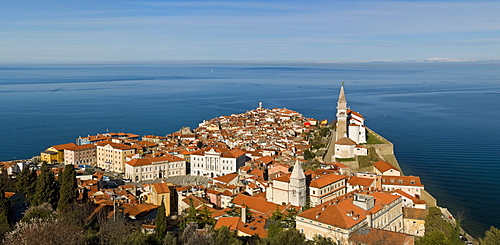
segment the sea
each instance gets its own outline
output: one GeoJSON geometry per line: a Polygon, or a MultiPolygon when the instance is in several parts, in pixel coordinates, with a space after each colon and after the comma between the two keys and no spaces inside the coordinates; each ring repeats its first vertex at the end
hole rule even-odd
{"type": "Polygon", "coordinates": [[[196,128],[203,120],[239,113],[254,109],[262,102],[264,108],[286,108],[300,112],[307,117],[333,120],[340,86],[344,82],[348,107],[363,114],[367,126],[394,143],[395,154],[405,174],[419,176],[428,191],[438,199],[438,205],[448,208],[456,217],[461,217],[465,230],[478,238],[492,225],[500,228],[500,153],[500,71],[500,62],[435,63],[240,63],[90,64],[34,65],[0,64],[0,161],[31,158],[52,145],[74,142],[77,137],[109,132],[127,132],[142,135],[165,135],[186,127],[196,128]]]}

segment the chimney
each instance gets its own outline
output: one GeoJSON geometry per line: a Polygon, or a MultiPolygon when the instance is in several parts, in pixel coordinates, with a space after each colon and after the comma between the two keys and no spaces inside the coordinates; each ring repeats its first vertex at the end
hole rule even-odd
{"type": "Polygon", "coordinates": [[[242,207],[241,214],[241,221],[244,223],[246,223],[247,219],[246,221],[246,208],[244,207],[242,207]]]}

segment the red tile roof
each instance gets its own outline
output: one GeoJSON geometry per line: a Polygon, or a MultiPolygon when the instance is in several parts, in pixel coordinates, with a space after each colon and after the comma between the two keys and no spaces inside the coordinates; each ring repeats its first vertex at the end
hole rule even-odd
{"type": "Polygon", "coordinates": [[[382,185],[393,185],[412,186],[421,186],[423,187],[425,185],[422,185],[419,177],[413,176],[382,176],[382,185]]]}
{"type": "Polygon", "coordinates": [[[391,203],[401,197],[382,192],[374,192],[369,194],[375,198],[375,203],[374,207],[367,211],[353,204],[354,194],[349,193],[338,198],[322,204],[298,214],[298,217],[301,217],[316,221],[341,228],[348,229],[356,225],[365,220],[368,213],[375,213],[382,209],[386,205],[391,203]],[[345,215],[349,212],[354,212],[354,214],[350,216],[345,215]]]}
{"type": "Polygon", "coordinates": [[[66,149],[75,147],[77,145],[73,143],[68,143],[66,144],[57,145],[51,146],[51,147],[59,151],[66,149]]]}
{"type": "Polygon", "coordinates": [[[370,187],[373,183],[376,180],[374,179],[369,178],[365,178],[354,176],[352,176],[348,181],[347,183],[352,186],[359,186],[370,187]]]}
{"type": "Polygon", "coordinates": [[[215,180],[228,184],[236,178],[238,177],[238,174],[236,173],[229,173],[231,174],[227,174],[219,177],[212,178],[215,180]]]}
{"type": "Polygon", "coordinates": [[[153,183],[151,184],[154,189],[155,189],[156,193],[160,194],[163,193],[170,193],[170,190],[168,185],[166,184],[168,183],[153,183]]]}
{"type": "Polygon", "coordinates": [[[344,179],[347,179],[347,176],[341,175],[329,174],[318,178],[311,181],[310,186],[310,187],[321,188],[336,182],[340,181],[344,179]]]}
{"type": "Polygon", "coordinates": [[[373,165],[376,168],[383,173],[392,169],[395,170],[399,171],[399,170],[389,163],[381,160],[379,161],[373,165]]]}

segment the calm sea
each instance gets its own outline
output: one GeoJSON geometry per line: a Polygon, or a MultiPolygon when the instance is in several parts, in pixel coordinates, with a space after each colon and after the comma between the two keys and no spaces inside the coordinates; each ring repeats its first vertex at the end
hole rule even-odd
{"type": "Polygon", "coordinates": [[[76,137],[99,133],[120,131],[141,134],[165,135],[186,126],[194,128],[203,120],[253,109],[262,101],[265,108],[284,107],[298,111],[305,116],[320,119],[333,119],[340,83],[345,80],[346,95],[350,108],[364,115],[368,126],[394,143],[397,157],[405,173],[420,176],[427,190],[437,197],[439,205],[447,207],[456,215],[461,215],[466,229],[477,236],[492,225],[500,227],[500,212],[496,209],[500,203],[500,183],[497,178],[500,172],[499,133],[497,127],[500,121],[500,63],[413,63],[409,64],[196,64],[171,65],[0,65],[0,160],[24,159],[36,155],[50,145],[74,142],[76,137]]]}

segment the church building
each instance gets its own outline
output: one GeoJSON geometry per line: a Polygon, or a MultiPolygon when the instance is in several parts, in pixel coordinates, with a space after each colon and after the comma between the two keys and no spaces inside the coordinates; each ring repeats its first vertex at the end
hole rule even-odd
{"type": "Polygon", "coordinates": [[[278,204],[283,205],[289,205],[298,206],[302,207],[306,205],[307,186],[306,181],[306,177],[299,161],[296,161],[294,168],[291,174],[286,174],[276,178],[272,180],[272,185],[268,187],[268,189],[266,192],[266,197],[268,201],[278,204]]]}
{"type": "Polygon", "coordinates": [[[337,111],[336,116],[337,118],[335,140],[335,158],[352,158],[358,155],[367,155],[367,149],[359,144],[366,143],[366,129],[364,125],[364,117],[360,113],[352,111],[348,108],[343,85],[342,83],[340,90],[339,98],[337,104],[337,111]]]}

